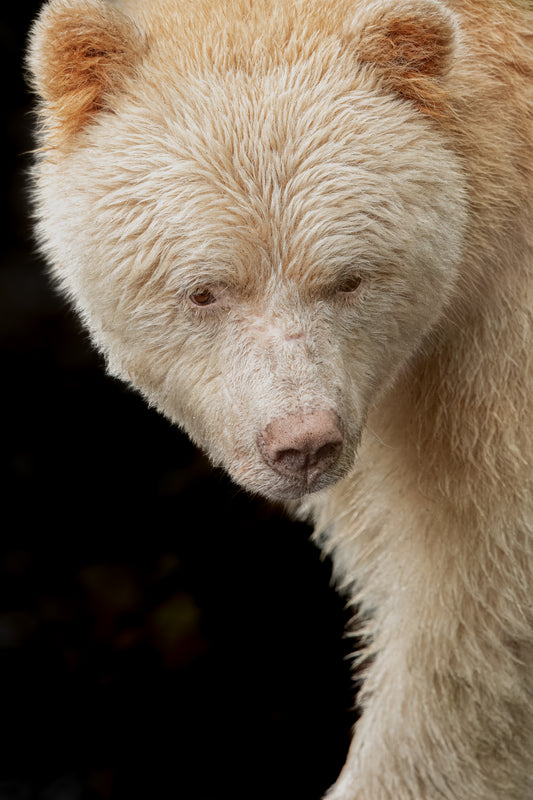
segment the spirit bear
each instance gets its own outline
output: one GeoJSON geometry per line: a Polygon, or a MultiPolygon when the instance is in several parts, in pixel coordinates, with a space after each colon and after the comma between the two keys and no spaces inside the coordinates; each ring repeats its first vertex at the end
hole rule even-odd
{"type": "Polygon", "coordinates": [[[243,487],[279,501],[313,522],[316,539],[333,560],[338,585],[353,605],[361,647],[353,659],[362,683],[359,719],[345,768],[328,796],[333,800],[530,800],[533,796],[533,149],[533,8],[518,0],[89,0],[49,0],[32,29],[28,63],[39,104],[39,151],[33,175],[38,237],[58,285],[76,307],[113,374],[127,381],[180,427],[243,487]]]}

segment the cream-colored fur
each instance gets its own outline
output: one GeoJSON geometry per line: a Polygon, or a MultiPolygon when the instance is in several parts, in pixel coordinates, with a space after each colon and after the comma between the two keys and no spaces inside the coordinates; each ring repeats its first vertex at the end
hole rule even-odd
{"type": "Polygon", "coordinates": [[[363,679],[361,714],[345,768],[329,796],[334,800],[531,800],[533,794],[533,237],[531,223],[533,176],[533,11],[528,2],[493,0],[126,0],[50,0],[32,30],[28,62],[40,103],[40,149],[35,168],[37,232],[55,279],[79,311],[113,373],[130,382],[249,490],[288,502],[294,512],[314,520],[316,538],[333,558],[339,585],[352,601],[360,646],[355,663],[363,679]],[[277,439],[285,446],[303,419],[314,437],[343,437],[339,454],[322,461],[317,479],[277,465],[277,439]]]}

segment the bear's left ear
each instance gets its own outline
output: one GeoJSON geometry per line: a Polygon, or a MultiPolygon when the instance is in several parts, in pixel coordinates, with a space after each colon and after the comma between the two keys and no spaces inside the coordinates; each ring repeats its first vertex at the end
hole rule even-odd
{"type": "Polygon", "coordinates": [[[448,94],[443,80],[448,69],[455,45],[457,26],[455,17],[440,0],[376,0],[369,4],[363,4],[352,19],[349,30],[350,48],[354,48],[358,62],[374,66],[387,89],[412,102],[425,114],[437,117],[444,116],[448,94]]]}
{"type": "Polygon", "coordinates": [[[85,127],[104,109],[112,108],[113,100],[124,86],[125,81],[141,58],[145,47],[143,35],[131,19],[102,0],[49,0],[44,6],[30,33],[27,61],[30,83],[41,101],[40,112],[48,143],[54,145],[67,141],[76,133],[85,127]]]}

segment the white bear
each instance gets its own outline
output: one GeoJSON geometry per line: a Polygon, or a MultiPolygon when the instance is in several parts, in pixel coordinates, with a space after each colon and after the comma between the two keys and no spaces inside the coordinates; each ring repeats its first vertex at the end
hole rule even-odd
{"type": "Polygon", "coordinates": [[[40,148],[33,173],[38,236],[54,277],[80,314],[113,374],[132,384],[247,489],[287,503],[292,512],[313,521],[316,539],[333,558],[339,588],[347,593],[357,618],[362,645],[354,660],[362,678],[361,713],[345,768],[329,796],[333,800],[530,800],[533,796],[533,116],[533,8],[518,0],[200,0],[49,0],[32,29],[28,63],[39,102],[40,148]]]}

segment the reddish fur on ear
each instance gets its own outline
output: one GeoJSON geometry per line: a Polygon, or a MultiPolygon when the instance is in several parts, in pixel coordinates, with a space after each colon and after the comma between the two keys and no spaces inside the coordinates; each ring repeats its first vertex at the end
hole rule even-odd
{"type": "Polygon", "coordinates": [[[43,9],[31,32],[28,62],[33,87],[42,100],[41,113],[51,139],[67,139],[87,125],[93,116],[108,106],[111,96],[117,93],[141,56],[144,46],[141,32],[128,17],[99,0],[51,0],[43,9]]]}
{"type": "Polygon", "coordinates": [[[416,104],[422,113],[437,117],[442,116],[446,108],[448,93],[443,81],[453,48],[455,33],[454,16],[437,0],[415,0],[404,2],[381,2],[373,4],[354,20],[352,28],[352,48],[354,34],[356,41],[356,55],[360,62],[376,65],[386,86],[397,94],[416,104]]]}

